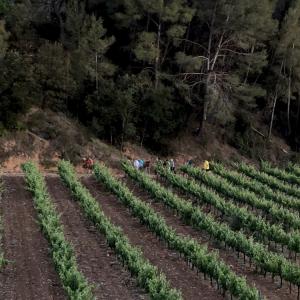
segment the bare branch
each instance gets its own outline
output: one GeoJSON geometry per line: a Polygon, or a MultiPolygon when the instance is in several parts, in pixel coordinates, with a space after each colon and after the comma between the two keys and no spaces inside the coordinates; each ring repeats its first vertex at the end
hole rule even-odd
{"type": "Polygon", "coordinates": [[[235,51],[231,49],[226,48],[222,48],[224,49],[221,49],[221,51],[225,51],[233,53],[238,55],[251,56],[252,56],[252,53],[246,52],[241,52],[235,51]]]}
{"type": "Polygon", "coordinates": [[[186,39],[178,38],[173,38],[176,40],[187,42],[197,46],[201,48],[207,52],[208,52],[208,49],[199,43],[186,39]]]}

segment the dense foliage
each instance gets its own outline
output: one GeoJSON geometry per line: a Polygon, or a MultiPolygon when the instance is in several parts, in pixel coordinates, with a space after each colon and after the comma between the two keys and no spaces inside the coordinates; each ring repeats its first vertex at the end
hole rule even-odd
{"type": "Polygon", "coordinates": [[[25,173],[25,177],[28,188],[33,193],[34,205],[37,211],[40,225],[44,234],[49,241],[52,258],[60,278],[62,284],[70,300],[90,300],[95,299],[92,293],[92,286],[87,281],[83,274],[79,271],[74,250],[72,245],[65,238],[62,224],[61,224],[59,215],[56,211],[54,204],[53,204],[47,191],[45,180],[33,163],[29,162],[22,166],[25,173]]]}
{"type": "Polygon", "coordinates": [[[34,105],[70,113],[92,128],[98,136],[119,145],[130,139],[158,150],[196,117],[198,124],[198,133],[206,135],[206,124],[210,123],[224,127],[227,139],[242,148],[251,145],[252,127],[257,120],[263,120],[269,127],[269,138],[273,127],[278,128],[292,143],[296,150],[299,146],[300,104],[300,51],[299,34],[300,0],[149,0],[68,0],[15,0],[12,6],[10,0],[0,0],[0,10],[0,124],[1,128],[19,128],[18,116],[34,105]]]}
{"type": "MultiPolygon", "coordinates": [[[[0,214],[0,269],[4,266],[5,266],[7,262],[5,258],[4,257],[3,249],[2,248],[2,217],[0,214]]],[[[0,201],[1,201],[3,190],[3,185],[1,180],[0,182],[0,201]]]]}

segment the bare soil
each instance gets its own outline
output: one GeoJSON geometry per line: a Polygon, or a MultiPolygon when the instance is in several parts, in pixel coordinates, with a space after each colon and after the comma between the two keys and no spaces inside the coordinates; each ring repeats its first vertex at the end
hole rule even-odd
{"type": "Polygon", "coordinates": [[[293,299],[297,299],[297,287],[292,288],[292,293],[289,292],[289,283],[284,283],[282,288],[280,288],[280,282],[277,276],[273,281],[270,275],[265,276],[255,271],[254,265],[250,266],[248,258],[244,264],[244,258],[242,254],[238,257],[237,252],[231,249],[226,249],[218,242],[210,239],[207,233],[191,227],[184,224],[180,217],[175,215],[172,211],[160,202],[153,199],[148,192],[139,187],[137,183],[128,178],[124,178],[123,180],[134,194],[141,199],[149,203],[158,213],[164,217],[168,225],[172,226],[178,233],[186,236],[190,236],[199,241],[200,244],[207,244],[209,251],[218,251],[220,257],[237,275],[245,276],[249,284],[256,287],[262,294],[266,298],[271,300],[293,299]]]}
{"type": "Polygon", "coordinates": [[[49,246],[47,241],[44,237],[37,222],[37,217],[36,212],[33,206],[33,201],[30,193],[25,190],[25,183],[23,177],[12,177],[6,176],[4,180],[5,191],[0,205],[3,219],[3,246],[5,258],[9,260],[8,264],[0,273],[0,299],[7,300],[15,299],[34,300],[32,299],[41,300],[52,299],[59,300],[67,298],[54,267],[49,251],[49,246]]]}
{"type": "Polygon", "coordinates": [[[157,266],[161,271],[165,273],[172,286],[180,289],[183,295],[184,299],[201,299],[205,300],[220,299],[224,299],[221,295],[215,288],[211,286],[209,280],[204,280],[201,274],[197,274],[195,270],[191,270],[185,261],[180,257],[178,253],[167,248],[165,244],[157,239],[154,234],[151,233],[146,226],[140,224],[139,220],[131,215],[129,211],[115,196],[111,194],[100,184],[95,181],[95,179],[86,177],[81,179],[86,187],[90,190],[93,196],[97,199],[106,215],[111,219],[113,223],[121,227],[133,245],[140,247],[146,258],[148,258],[150,262],[157,266]]]}
{"type": "Polygon", "coordinates": [[[57,208],[61,215],[61,220],[63,224],[66,238],[71,242],[74,247],[79,268],[90,282],[94,285],[94,295],[99,299],[106,299],[115,300],[120,299],[124,300],[141,299],[149,299],[145,291],[137,287],[136,281],[132,279],[129,272],[124,269],[117,259],[114,253],[106,243],[104,236],[99,233],[91,223],[87,220],[77,202],[72,198],[68,189],[63,184],[58,177],[47,177],[46,181],[49,193],[57,208]]]}

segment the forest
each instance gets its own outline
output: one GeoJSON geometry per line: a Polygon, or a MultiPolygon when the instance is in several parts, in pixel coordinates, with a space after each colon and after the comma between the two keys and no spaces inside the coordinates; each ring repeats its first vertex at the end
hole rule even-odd
{"type": "Polygon", "coordinates": [[[210,134],[208,125],[222,128],[228,141],[237,145],[242,144],[244,139],[251,139],[252,128],[262,121],[266,129],[264,133],[266,140],[271,140],[275,131],[284,137],[295,151],[300,150],[300,0],[89,0],[0,0],[0,135],[7,131],[18,130],[22,128],[19,118],[33,107],[62,112],[78,120],[93,131],[98,137],[116,145],[122,145],[126,141],[132,141],[156,150],[166,147],[170,138],[175,137],[186,128],[193,117],[196,121],[195,134],[203,138],[210,134]]]}

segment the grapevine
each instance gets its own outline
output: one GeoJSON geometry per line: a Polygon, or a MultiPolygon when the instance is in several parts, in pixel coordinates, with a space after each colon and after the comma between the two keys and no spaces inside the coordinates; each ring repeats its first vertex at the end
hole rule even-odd
{"type": "Polygon", "coordinates": [[[92,293],[92,287],[83,275],[78,269],[73,247],[65,240],[62,224],[61,226],[59,215],[56,213],[55,208],[50,199],[44,179],[36,167],[33,163],[29,162],[21,166],[25,173],[25,177],[28,188],[33,193],[34,204],[38,214],[38,218],[44,234],[48,240],[51,247],[51,254],[63,286],[67,293],[70,299],[75,300],[83,299],[84,300],[95,299],[92,293]]]}
{"type": "Polygon", "coordinates": [[[125,205],[129,207],[132,214],[140,219],[144,224],[148,225],[149,229],[168,244],[170,248],[175,250],[182,254],[189,262],[201,272],[208,275],[212,278],[216,280],[218,285],[225,291],[229,291],[233,295],[242,299],[259,299],[259,294],[256,289],[247,285],[245,278],[239,277],[218,257],[217,253],[209,253],[207,247],[202,246],[193,239],[177,235],[175,231],[165,223],[165,220],[160,216],[147,204],[135,197],[124,184],[120,183],[117,179],[113,177],[108,168],[103,165],[97,164],[94,168],[94,173],[97,180],[102,182],[110,190],[117,195],[120,201],[125,205]]]}
{"type": "Polygon", "coordinates": [[[155,299],[178,300],[182,299],[181,294],[176,290],[171,288],[169,283],[163,274],[159,272],[157,268],[144,258],[142,252],[138,249],[130,244],[127,238],[121,230],[121,229],[112,224],[108,218],[104,214],[98,202],[93,198],[89,192],[77,179],[74,169],[70,163],[62,160],[59,164],[59,172],[61,177],[64,182],[70,189],[84,211],[86,216],[91,220],[99,231],[105,235],[108,245],[115,250],[122,262],[137,279],[138,283],[149,292],[151,299],[155,299]]]}
{"type": "Polygon", "coordinates": [[[262,183],[259,181],[254,179],[250,180],[246,176],[234,171],[224,168],[221,164],[217,163],[212,163],[211,166],[214,173],[226,179],[237,186],[244,188],[277,203],[287,208],[295,209],[300,211],[300,201],[296,198],[285,194],[281,192],[275,191],[267,185],[262,183]]]}
{"type": "Polygon", "coordinates": [[[297,197],[300,198],[300,190],[299,188],[286,183],[284,183],[276,178],[261,172],[257,170],[253,167],[245,164],[243,163],[236,163],[232,165],[235,168],[240,172],[245,174],[246,175],[267,185],[274,189],[276,189],[291,196],[297,197]]]}
{"type": "Polygon", "coordinates": [[[300,228],[300,221],[299,214],[292,212],[287,209],[282,207],[277,204],[262,197],[257,198],[256,194],[250,191],[241,189],[235,186],[228,181],[222,178],[215,176],[214,174],[208,173],[198,168],[191,167],[187,166],[183,166],[181,170],[194,178],[199,179],[203,183],[208,186],[214,189],[224,195],[238,202],[250,205],[252,208],[256,208],[261,210],[276,223],[285,223],[288,227],[296,230],[300,228]]]}

